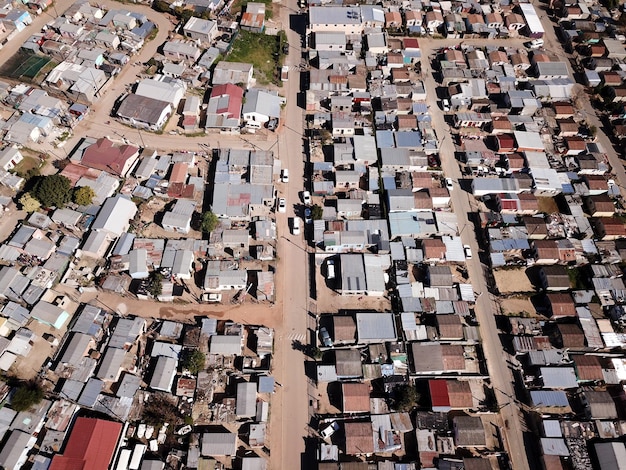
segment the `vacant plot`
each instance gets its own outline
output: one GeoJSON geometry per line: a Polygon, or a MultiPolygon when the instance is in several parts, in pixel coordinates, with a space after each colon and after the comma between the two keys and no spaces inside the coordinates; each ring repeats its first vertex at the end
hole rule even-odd
{"type": "Polygon", "coordinates": [[[551,197],[538,197],[537,199],[539,211],[548,214],[556,213],[560,211],[559,210],[556,201],[551,197]]]}
{"type": "Polygon", "coordinates": [[[535,290],[528,277],[525,271],[526,268],[515,268],[513,269],[508,269],[494,270],[493,275],[498,289],[501,294],[523,293],[530,292],[534,292],[535,290]]]}
{"type": "Polygon", "coordinates": [[[511,297],[513,298],[501,299],[500,302],[501,309],[503,314],[507,316],[520,316],[524,317],[535,316],[536,314],[535,308],[528,297],[511,297]]]}
{"type": "Polygon", "coordinates": [[[38,174],[43,162],[37,157],[28,156],[24,156],[23,160],[18,163],[14,168],[14,172],[21,177],[26,178],[37,175],[38,174]]]}
{"type": "Polygon", "coordinates": [[[278,75],[279,43],[280,41],[279,36],[274,36],[252,33],[241,29],[226,60],[230,62],[241,62],[254,64],[254,74],[259,84],[267,84],[275,81],[278,75]]]}
{"type": "Polygon", "coordinates": [[[38,75],[43,75],[40,79],[54,67],[55,63],[49,58],[23,52],[18,52],[0,67],[0,75],[19,80],[29,79],[32,81],[37,82],[38,75]]]}

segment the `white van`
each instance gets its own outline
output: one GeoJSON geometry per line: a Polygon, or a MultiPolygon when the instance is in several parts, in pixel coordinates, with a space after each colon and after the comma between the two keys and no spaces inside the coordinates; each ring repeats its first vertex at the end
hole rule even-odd
{"type": "Polygon", "coordinates": [[[528,47],[532,49],[538,49],[544,46],[544,40],[542,39],[535,39],[531,41],[524,44],[528,47]]]}
{"type": "Polygon", "coordinates": [[[335,269],[334,260],[330,259],[328,259],[326,265],[327,263],[327,279],[332,281],[335,277],[335,269]]]}
{"type": "Polygon", "coordinates": [[[300,235],[301,231],[300,219],[298,217],[294,217],[292,221],[292,231],[293,235],[300,235]]]}

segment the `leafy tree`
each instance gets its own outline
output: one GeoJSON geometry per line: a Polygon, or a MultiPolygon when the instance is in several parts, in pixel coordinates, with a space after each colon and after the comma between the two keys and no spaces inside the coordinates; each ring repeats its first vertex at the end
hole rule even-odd
{"type": "Polygon", "coordinates": [[[181,421],[181,414],[176,405],[171,399],[169,394],[152,394],[143,407],[142,417],[146,424],[156,426],[161,425],[166,422],[170,424],[170,426],[179,424],[181,421]]]}
{"type": "Polygon", "coordinates": [[[321,220],[323,216],[323,208],[317,204],[312,207],[312,218],[315,220],[321,220]]]}
{"type": "Polygon", "coordinates": [[[92,188],[88,186],[80,186],[82,187],[75,188],[73,192],[72,197],[73,202],[81,206],[86,206],[91,204],[96,194],[92,188]]]}
{"type": "Polygon", "coordinates": [[[33,196],[41,202],[42,206],[47,207],[63,207],[71,198],[72,192],[70,180],[64,176],[57,174],[54,175],[46,176],[38,180],[33,190],[33,196]]]}
{"type": "Polygon", "coordinates": [[[211,232],[215,230],[219,224],[219,220],[217,216],[213,213],[211,211],[207,211],[202,214],[201,225],[201,230],[207,233],[211,232]]]}
{"type": "Polygon", "coordinates": [[[157,0],[153,2],[152,6],[155,11],[162,13],[171,13],[170,4],[165,1],[161,0],[157,0]]]}
{"type": "Polygon", "coordinates": [[[21,384],[14,393],[11,399],[11,406],[14,410],[19,412],[28,410],[33,406],[41,402],[44,397],[44,390],[35,382],[32,381],[21,384]]]}
{"type": "Polygon", "coordinates": [[[421,398],[415,386],[410,384],[406,384],[395,389],[395,408],[399,411],[403,412],[407,412],[417,407],[420,399],[421,398]]]}
{"type": "Polygon", "coordinates": [[[29,213],[35,212],[41,207],[41,203],[29,193],[27,192],[20,197],[19,202],[22,207],[22,209],[29,213]]]}
{"type": "Polygon", "coordinates": [[[157,271],[153,271],[150,275],[148,287],[147,289],[152,297],[157,298],[162,293],[163,281],[163,275],[157,271]]]}
{"type": "Polygon", "coordinates": [[[183,368],[188,370],[192,374],[196,375],[205,368],[206,359],[205,354],[198,350],[187,351],[183,358],[182,363],[183,368]]]}

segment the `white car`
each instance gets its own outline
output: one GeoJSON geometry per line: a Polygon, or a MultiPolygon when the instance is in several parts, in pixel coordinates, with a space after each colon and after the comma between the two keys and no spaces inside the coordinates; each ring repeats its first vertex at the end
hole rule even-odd
{"type": "Polygon", "coordinates": [[[281,213],[286,213],[286,202],[285,198],[279,198],[278,203],[278,212],[281,213]]]}
{"type": "Polygon", "coordinates": [[[301,231],[301,227],[300,220],[298,217],[294,217],[292,220],[292,231],[293,235],[300,235],[301,231]]]}
{"type": "Polygon", "coordinates": [[[471,247],[468,245],[464,245],[463,247],[466,259],[472,259],[472,254],[471,247]]]}
{"type": "Polygon", "coordinates": [[[538,49],[544,46],[544,40],[542,39],[535,39],[531,41],[524,44],[527,48],[534,49],[538,49]]]}
{"type": "Polygon", "coordinates": [[[304,191],[303,194],[303,201],[306,206],[307,204],[307,206],[312,204],[312,200],[311,195],[309,191],[304,191]]]}
{"type": "Polygon", "coordinates": [[[333,421],[330,425],[323,429],[320,434],[321,434],[324,439],[327,439],[333,435],[339,428],[339,424],[335,421],[333,421]]]}
{"type": "Polygon", "coordinates": [[[445,181],[445,185],[448,190],[451,191],[454,189],[453,182],[454,181],[450,178],[446,178],[445,181]]]}
{"type": "Polygon", "coordinates": [[[284,169],[282,170],[281,181],[284,183],[288,183],[289,181],[289,174],[288,169],[284,169]]]}

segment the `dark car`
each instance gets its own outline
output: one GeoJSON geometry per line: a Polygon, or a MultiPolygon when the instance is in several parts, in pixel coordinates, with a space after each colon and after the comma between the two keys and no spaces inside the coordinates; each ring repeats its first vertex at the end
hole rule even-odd
{"type": "Polygon", "coordinates": [[[325,327],[321,327],[320,330],[320,338],[322,342],[322,344],[326,347],[332,347],[333,343],[327,330],[325,327]]]}
{"type": "Polygon", "coordinates": [[[305,207],[304,211],[304,215],[305,223],[307,223],[307,224],[312,222],[312,211],[310,207],[305,207]]]}

